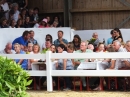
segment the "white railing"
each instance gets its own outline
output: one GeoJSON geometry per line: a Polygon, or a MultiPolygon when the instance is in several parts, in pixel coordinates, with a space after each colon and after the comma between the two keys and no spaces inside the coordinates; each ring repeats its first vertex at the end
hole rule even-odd
{"type": "Polygon", "coordinates": [[[108,70],[52,70],[51,58],[52,59],[65,59],[63,58],[70,59],[77,59],[94,58],[130,58],[130,53],[126,52],[128,53],[89,53],[85,54],[81,53],[61,53],[63,54],[55,53],[56,54],[49,52],[51,51],[47,51],[47,53],[45,54],[8,54],[0,55],[1,56],[7,56],[8,58],[15,59],[46,59],[46,63],[47,69],[46,71],[42,71],[38,70],[34,71],[26,71],[32,76],[46,76],[47,78],[47,91],[51,92],[53,91],[52,84],[52,76],[103,76],[101,77],[108,76],[115,76],[119,77],[124,76],[130,76],[130,71],[128,70],[110,70],[112,71],[108,70]]]}

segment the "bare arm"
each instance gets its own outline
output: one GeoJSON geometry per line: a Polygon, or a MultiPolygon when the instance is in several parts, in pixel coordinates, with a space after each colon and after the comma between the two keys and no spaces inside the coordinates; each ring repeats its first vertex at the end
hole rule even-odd
{"type": "Polygon", "coordinates": [[[31,60],[30,58],[30,63],[37,62],[39,61],[32,59],[31,60]]]}
{"type": "Polygon", "coordinates": [[[122,42],[122,39],[120,38],[117,39],[119,40],[117,41],[122,42]]]}
{"type": "Polygon", "coordinates": [[[115,64],[116,60],[111,60],[111,64],[110,68],[107,69],[114,69],[115,68],[115,64]]]}
{"type": "Polygon", "coordinates": [[[20,59],[18,63],[18,64],[22,65],[21,64],[23,61],[23,59],[20,59]]]}
{"type": "Polygon", "coordinates": [[[71,60],[73,64],[74,66],[75,64],[74,59],[71,59],[71,60]]]}
{"type": "Polygon", "coordinates": [[[63,70],[66,70],[67,60],[68,59],[63,59],[63,70]]]}
{"type": "Polygon", "coordinates": [[[128,67],[130,67],[130,62],[126,61],[124,61],[125,65],[128,67]]]}
{"type": "Polygon", "coordinates": [[[28,5],[28,0],[25,0],[25,4],[27,4],[23,7],[26,8],[28,5]]]}

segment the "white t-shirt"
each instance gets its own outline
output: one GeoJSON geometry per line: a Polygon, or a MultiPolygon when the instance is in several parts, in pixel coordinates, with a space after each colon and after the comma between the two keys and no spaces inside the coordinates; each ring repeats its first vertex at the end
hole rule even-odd
{"type": "Polygon", "coordinates": [[[34,28],[39,28],[39,24],[37,22],[34,26],[34,28]]]}
{"type": "MultiPolygon", "coordinates": [[[[10,25],[9,28],[12,28],[10,25]]],[[[16,28],[15,26],[14,28],[16,28]]]]}
{"type": "Polygon", "coordinates": [[[18,10],[14,13],[13,18],[15,21],[16,23],[18,20],[19,14],[20,12],[18,10]]]}
{"type": "MultiPolygon", "coordinates": [[[[1,5],[4,11],[9,11],[9,7],[7,2],[1,5]]],[[[5,14],[7,21],[9,17],[9,12],[8,12],[6,13],[5,14]]]]}
{"type": "MultiPolygon", "coordinates": [[[[1,52],[0,50],[0,54],[8,54],[4,51],[6,50],[2,50],[1,52]]],[[[15,54],[15,51],[13,50],[11,50],[12,54],[15,54]]]]}
{"type": "MultiPolygon", "coordinates": [[[[31,63],[29,59],[28,62],[28,69],[31,69],[31,63]]],[[[37,61],[41,59],[39,59],[34,59],[34,61],[37,61]]],[[[34,52],[30,52],[29,54],[34,54],[34,52]]],[[[40,54],[39,52],[38,54],[40,54]]]]}
{"type": "MultiPolygon", "coordinates": [[[[32,59],[35,61],[41,60],[39,59],[32,59]]],[[[34,52],[30,52],[30,54],[34,54],[34,52]]],[[[36,53],[39,54],[41,53],[36,53]]]]}

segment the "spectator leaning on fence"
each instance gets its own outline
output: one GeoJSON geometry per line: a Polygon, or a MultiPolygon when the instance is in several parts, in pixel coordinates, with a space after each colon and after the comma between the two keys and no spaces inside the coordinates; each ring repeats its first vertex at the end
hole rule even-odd
{"type": "MultiPolygon", "coordinates": [[[[124,62],[126,69],[130,69],[130,58],[125,60],[124,61],[124,62]]],[[[127,52],[130,52],[130,41],[129,39],[126,43],[125,48],[127,52]]]]}
{"type": "MultiPolygon", "coordinates": [[[[87,49],[88,43],[89,42],[82,41],[80,45],[80,50],[75,51],[75,53],[92,53],[93,51],[89,49],[87,49]]],[[[75,59],[74,62],[75,66],[74,67],[76,70],[77,68],[80,64],[82,62],[88,62],[88,59],[75,59]]],[[[82,79],[82,81],[84,89],[86,88],[86,82],[85,77],[80,78],[82,79]]]]}
{"type": "MultiPolygon", "coordinates": [[[[14,60],[17,64],[21,65],[22,68],[26,70],[28,67],[27,63],[28,65],[27,59],[14,59],[14,60]]],[[[14,46],[14,51],[15,49],[16,54],[27,54],[25,52],[21,50],[20,44],[16,43],[12,46],[14,46]]]]}
{"type": "MultiPolygon", "coordinates": [[[[73,63],[71,59],[59,59],[57,65],[57,69],[60,70],[73,70],[73,63]]],[[[66,88],[62,90],[66,90],[64,91],[69,90],[72,88],[72,82],[70,77],[64,77],[66,86],[66,88]]],[[[68,52],[64,51],[65,47],[63,44],[60,44],[57,49],[58,51],[58,53],[66,53],[68,52]]]]}
{"type": "MultiPolygon", "coordinates": [[[[112,63],[109,69],[111,70],[116,69],[117,70],[125,66],[123,62],[123,61],[127,59],[112,59],[112,63]]],[[[126,48],[125,50],[121,45],[121,43],[117,40],[116,39],[113,43],[113,47],[116,52],[126,52],[126,48]]]]}

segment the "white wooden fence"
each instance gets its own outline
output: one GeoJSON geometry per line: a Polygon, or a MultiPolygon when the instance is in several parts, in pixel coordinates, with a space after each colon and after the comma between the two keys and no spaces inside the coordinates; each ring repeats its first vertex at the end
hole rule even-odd
{"type": "Polygon", "coordinates": [[[52,92],[53,91],[52,84],[52,76],[96,76],[94,77],[99,76],[103,76],[101,77],[108,76],[115,76],[119,77],[124,76],[130,76],[130,70],[52,70],[51,58],[52,59],[78,59],[95,58],[130,58],[130,53],[126,52],[128,53],[89,53],[85,54],[81,53],[61,53],[63,54],[55,53],[56,54],[49,52],[51,51],[47,51],[47,53],[45,54],[36,54],[38,55],[34,54],[8,54],[0,55],[1,56],[7,56],[8,58],[15,59],[46,59],[47,70],[45,71],[38,70],[34,71],[26,71],[32,76],[46,76],[47,78],[47,90],[48,92],[52,92]]]}

